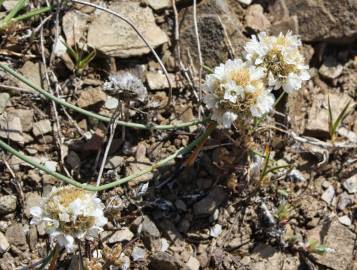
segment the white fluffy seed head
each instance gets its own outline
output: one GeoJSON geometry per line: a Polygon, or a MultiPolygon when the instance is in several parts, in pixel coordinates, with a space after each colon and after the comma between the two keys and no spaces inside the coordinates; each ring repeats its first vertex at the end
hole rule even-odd
{"type": "Polygon", "coordinates": [[[30,212],[33,217],[30,224],[44,224],[46,232],[50,235],[51,241],[56,242],[61,246],[66,248],[67,252],[72,252],[74,247],[74,239],[94,238],[107,222],[103,212],[104,206],[94,193],[82,190],[72,186],[68,186],[60,188],[53,188],[52,191],[44,201],[42,205],[30,208],[30,212]]]}

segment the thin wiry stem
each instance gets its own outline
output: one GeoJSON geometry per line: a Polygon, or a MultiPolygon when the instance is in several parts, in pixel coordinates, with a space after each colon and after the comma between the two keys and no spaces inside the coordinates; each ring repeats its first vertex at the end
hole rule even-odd
{"type": "Polygon", "coordinates": [[[71,178],[50,170],[45,166],[38,163],[32,159],[16,150],[2,140],[0,140],[0,147],[27,163],[44,172],[66,183],[88,191],[100,191],[112,188],[123,184],[138,177],[153,171],[158,168],[165,166],[169,162],[179,156],[182,156],[188,153],[208,137],[216,127],[215,125],[209,125],[205,132],[192,142],[185,147],[180,149],[173,154],[145,169],[138,172],[134,174],[117,180],[111,183],[101,185],[97,186],[79,182],[71,178]]]}
{"type": "Polygon", "coordinates": [[[70,0],[74,3],[78,3],[84,5],[90,6],[96,8],[96,9],[104,11],[122,20],[128,24],[137,34],[142,40],[145,44],[150,50],[155,57],[163,71],[168,83],[169,89],[169,98],[168,102],[165,107],[170,105],[172,97],[172,86],[166,69],[160,58],[157,54],[153,47],[151,46],[143,35],[129,19],[118,13],[104,7],[91,3],[85,1],[77,0],[70,0]]]}
{"type": "MultiPolygon", "coordinates": [[[[40,93],[49,99],[59,104],[77,112],[90,117],[97,119],[97,120],[109,123],[111,120],[111,118],[85,110],[67,102],[60,98],[54,96],[45,90],[37,86],[29,80],[20,74],[15,71],[6,64],[0,63],[0,68],[2,69],[33,89],[34,90],[40,93]]],[[[127,122],[121,121],[117,121],[117,125],[133,128],[139,129],[154,130],[165,130],[183,128],[199,124],[208,121],[207,120],[195,120],[190,122],[182,123],[174,125],[163,125],[147,124],[147,125],[136,123],[127,122]]]]}

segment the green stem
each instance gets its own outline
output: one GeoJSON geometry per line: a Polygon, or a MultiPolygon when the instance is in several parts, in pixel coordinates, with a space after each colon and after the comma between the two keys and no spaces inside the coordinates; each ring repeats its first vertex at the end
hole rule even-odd
{"type": "Polygon", "coordinates": [[[17,22],[23,20],[36,16],[49,11],[52,11],[53,7],[51,6],[46,6],[48,7],[44,7],[32,10],[24,14],[12,19],[13,22],[17,22]]]}
{"type": "Polygon", "coordinates": [[[139,172],[134,174],[117,180],[111,183],[105,184],[98,186],[86,184],[81,183],[73,179],[56,172],[51,171],[45,166],[40,164],[23,154],[19,152],[10,146],[0,139],[0,147],[22,160],[40,170],[66,183],[77,187],[83,189],[90,191],[100,191],[112,188],[118,186],[138,177],[150,172],[156,169],[164,166],[170,161],[181,155],[185,155],[193,149],[208,137],[212,132],[215,129],[216,125],[209,125],[205,132],[196,139],[191,143],[184,148],[180,149],[173,154],[160,161],[145,169],[139,172]]]}
{"type": "Polygon", "coordinates": [[[6,28],[11,21],[21,9],[25,6],[26,2],[26,0],[19,0],[16,5],[3,20],[0,21],[0,29],[2,29],[6,28]]]}
{"type": "MultiPolygon", "coordinates": [[[[15,71],[7,65],[0,63],[0,68],[13,76],[33,89],[46,97],[51,100],[61,105],[84,115],[90,117],[94,118],[100,121],[106,122],[110,122],[111,118],[88,111],[78,107],[63,100],[51,94],[45,90],[39,87],[34,84],[29,80],[15,71]]],[[[117,121],[117,125],[133,128],[140,129],[153,130],[151,129],[160,130],[164,130],[184,128],[206,122],[207,119],[203,120],[196,120],[184,123],[173,125],[162,125],[148,124],[146,125],[137,123],[133,123],[121,121],[117,121]]]]}

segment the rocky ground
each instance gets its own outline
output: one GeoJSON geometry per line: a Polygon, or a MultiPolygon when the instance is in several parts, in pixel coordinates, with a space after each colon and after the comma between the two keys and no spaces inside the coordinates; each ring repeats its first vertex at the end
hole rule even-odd
{"type": "MultiPolygon", "coordinates": [[[[249,181],[249,168],[246,161],[246,152],[236,131],[214,131],[192,166],[183,166],[187,156],[180,157],[166,166],[113,189],[100,192],[109,222],[98,240],[82,244],[83,261],[87,269],[255,269],[273,270],[278,269],[356,269],[357,135],[356,99],[357,79],[357,2],[347,0],[256,0],[197,0],[196,13],[192,0],[90,1],[105,6],[131,20],[145,38],[155,49],[167,70],[173,90],[170,97],[169,85],[158,62],[136,33],[123,21],[95,8],[71,3],[62,3],[51,11],[10,25],[1,30],[0,62],[7,64],[39,86],[72,104],[110,117],[116,112],[120,120],[148,124],[177,124],[194,120],[208,113],[198,102],[200,79],[200,55],[205,66],[212,67],[242,54],[243,45],[251,35],[263,30],[275,34],[290,30],[300,35],[303,42],[303,52],[309,65],[312,78],[299,92],[283,98],[274,114],[256,132],[252,144],[263,152],[267,144],[271,151],[271,160],[281,168],[256,181],[249,181]],[[136,75],[139,92],[135,97],[110,90],[111,81],[129,74],[136,75]],[[334,120],[350,101],[349,111],[332,141],[329,125],[328,97],[334,120]],[[314,247],[299,248],[293,243],[311,243],[315,240],[322,247],[335,250],[322,255],[314,247]],[[94,52],[88,66],[79,61],[94,52]],[[198,28],[200,47],[198,51],[195,21],[198,28]]],[[[0,137],[10,145],[48,168],[69,175],[83,183],[95,183],[110,133],[110,126],[53,103],[0,69],[0,137]]],[[[29,209],[40,202],[53,186],[61,186],[62,182],[38,170],[6,152],[2,151],[0,163],[0,269],[28,269],[51,251],[43,228],[30,225],[29,209]]],[[[118,126],[116,130],[105,165],[102,183],[133,174],[170,155],[193,140],[201,132],[201,126],[172,130],[140,130],[118,126]]],[[[77,254],[61,254],[56,269],[81,269],[82,258],[77,254]]],[[[1,1],[0,20],[12,9],[17,1],[1,1]]],[[[23,11],[46,6],[46,1],[37,0],[30,3],[23,11]]]]}

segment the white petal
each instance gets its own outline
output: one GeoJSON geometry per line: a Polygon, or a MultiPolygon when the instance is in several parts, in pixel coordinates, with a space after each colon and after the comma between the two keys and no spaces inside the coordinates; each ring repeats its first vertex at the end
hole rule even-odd
{"type": "Polygon", "coordinates": [[[283,89],[288,93],[290,93],[297,90],[301,88],[301,79],[296,74],[292,73],[288,75],[288,77],[283,85],[283,89]]]}
{"type": "Polygon", "coordinates": [[[237,114],[230,112],[225,112],[222,117],[222,123],[224,128],[230,128],[232,124],[237,118],[237,114]]]}

